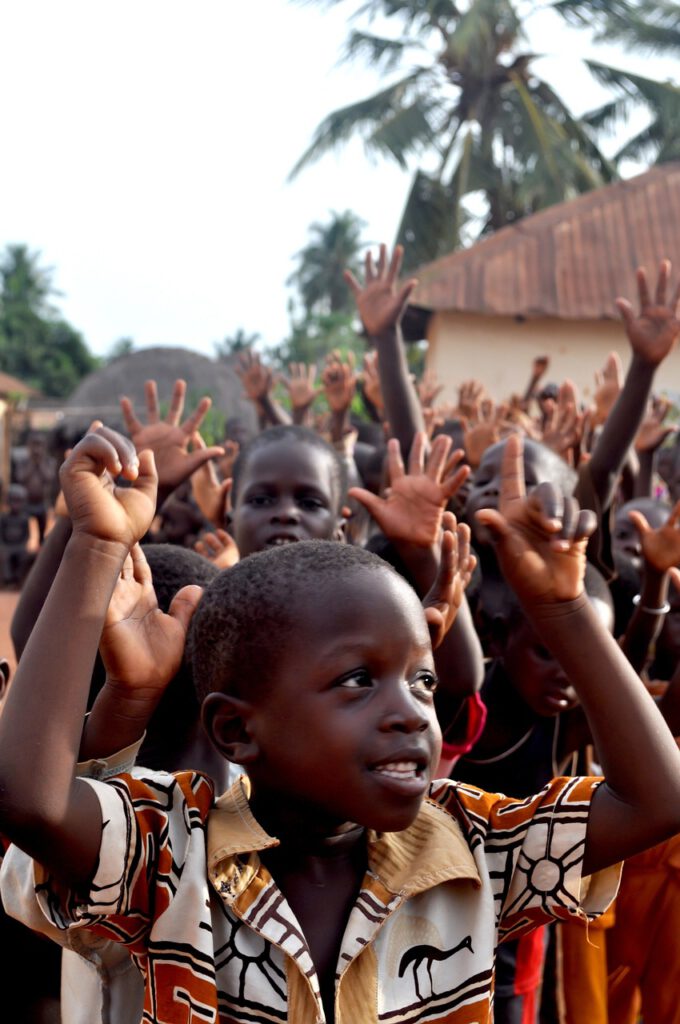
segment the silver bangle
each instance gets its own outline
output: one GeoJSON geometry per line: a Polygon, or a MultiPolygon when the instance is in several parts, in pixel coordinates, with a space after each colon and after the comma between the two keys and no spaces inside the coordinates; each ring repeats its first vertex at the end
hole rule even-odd
{"type": "Polygon", "coordinates": [[[632,599],[633,604],[639,607],[639,611],[652,615],[663,615],[667,613],[671,610],[670,603],[666,601],[662,607],[658,608],[652,608],[640,605],[641,595],[637,594],[632,599]]]}

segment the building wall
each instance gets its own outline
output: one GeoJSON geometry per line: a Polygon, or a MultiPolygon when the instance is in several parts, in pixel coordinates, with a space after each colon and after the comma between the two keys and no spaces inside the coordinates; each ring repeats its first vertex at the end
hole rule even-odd
{"type": "MultiPolygon", "coordinates": [[[[532,359],[546,354],[551,362],[545,380],[559,383],[568,378],[577,385],[582,399],[589,402],[593,392],[595,371],[602,367],[609,352],[617,349],[626,370],[630,359],[630,348],[621,324],[616,321],[567,321],[547,318],[521,321],[506,317],[495,317],[447,312],[434,314],[429,325],[427,366],[435,371],[446,389],[442,400],[456,401],[458,384],[470,378],[480,379],[495,400],[507,398],[511,393],[523,393],[528,381],[532,359]]],[[[677,347],[658,372],[656,389],[680,395],[680,351],[677,347]]]]}

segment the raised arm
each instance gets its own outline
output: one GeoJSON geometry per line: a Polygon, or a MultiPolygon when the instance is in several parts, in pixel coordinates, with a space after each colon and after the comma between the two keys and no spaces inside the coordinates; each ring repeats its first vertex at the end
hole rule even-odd
{"type": "Polygon", "coordinates": [[[680,282],[669,298],[670,261],[664,259],[660,264],[654,299],[650,293],[646,271],[642,267],[637,270],[637,281],[640,311],[636,316],[630,302],[623,298],[616,299],[616,304],[623,320],[632,351],[632,357],[622,390],[605,422],[587,468],[602,509],[610,507],[628,449],[633,443],[643,421],[657,368],[675,346],[680,330],[680,322],[677,317],[678,305],[680,301],[680,282]]]}
{"type": "Polygon", "coordinates": [[[654,845],[680,830],[680,753],[652,698],[588,602],[583,589],[587,539],[595,524],[592,512],[579,512],[576,502],[557,493],[551,485],[542,485],[525,498],[521,439],[513,435],[505,448],[499,512],[488,508],[476,514],[494,534],[498,559],[505,577],[516,592],[531,623],[560,663],[576,689],[589,722],[605,781],[593,798],[587,831],[584,873],[592,873],[654,845]]]}
{"type": "Polygon", "coordinates": [[[109,600],[130,548],[147,530],[155,511],[157,482],[152,453],[143,451],[138,458],[130,441],[104,427],[80,441],[62,467],[60,478],[74,528],[51,589],[23,655],[0,719],[0,832],[71,885],[84,886],[90,880],[96,865],[102,825],[98,802],[89,787],[74,776],[92,668],[109,600]],[[102,481],[106,474],[125,477],[132,485],[107,490],[102,481]]]}
{"type": "Polygon", "coordinates": [[[391,433],[399,442],[402,452],[410,451],[416,432],[426,430],[419,399],[408,368],[400,324],[411,293],[417,283],[416,279],[410,279],[400,286],[398,281],[404,249],[397,245],[389,262],[385,245],[381,245],[376,267],[370,251],[365,258],[365,280],[363,287],[350,271],[345,271],[345,278],[353,294],[365,331],[374,342],[377,348],[381,388],[385,409],[385,417],[390,425],[391,433]]]}

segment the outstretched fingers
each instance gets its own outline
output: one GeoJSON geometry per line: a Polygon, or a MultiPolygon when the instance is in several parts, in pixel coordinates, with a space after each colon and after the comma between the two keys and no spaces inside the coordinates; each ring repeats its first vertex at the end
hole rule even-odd
{"type": "Polygon", "coordinates": [[[186,382],[182,379],[177,379],[174,384],[168,412],[165,418],[166,423],[177,426],[180,422],[184,407],[186,391],[186,382]]]}

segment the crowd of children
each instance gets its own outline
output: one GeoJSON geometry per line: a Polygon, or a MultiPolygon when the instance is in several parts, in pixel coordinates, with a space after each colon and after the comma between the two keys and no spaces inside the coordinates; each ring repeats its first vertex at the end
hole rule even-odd
{"type": "Polygon", "coordinates": [[[626,374],[612,355],[598,378],[593,408],[583,408],[571,382],[547,383],[548,359],[535,360],[525,394],[495,404],[479,382],[460,379],[458,404],[437,407],[438,382],[412,379],[399,326],[415,282],[399,280],[401,251],[366,258],[364,281],[346,275],[370,347],[360,375],[351,356],[330,352],[321,373],[296,363],[284,382],[289,409],[278,400],[274,373],[258,353],[243,353],[236,368],[262,428],[252,437],[233,419],[223,446],[207,447],[199,432],[209,399],[184,418],[185,383],[178,381],[164,418],[154,382],[146,382],[146,420],[123,398],[126,437],[96,421],[61,466],[58,514],[23,587],[11,630],[19,665],[0,714],[0,831],[5,843],[0,888],[15,960],[5,964],[11,1020],[81,1024],[218,1024],[430,1022],[437,1024],[680,1024],[680,968],[675,925],[680,912],[680,595],[680,446],[666,421],[670,405],[653,394],[655,371],[678,343],[680,288],[671,290],[669,262],[662,261],[653,293],[644,270],[637,271],[639,307],[616,300],[632,352],[626,374]],[[31,991],[17,985],[10,964],[30,961],[31,991]]]}

